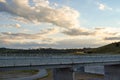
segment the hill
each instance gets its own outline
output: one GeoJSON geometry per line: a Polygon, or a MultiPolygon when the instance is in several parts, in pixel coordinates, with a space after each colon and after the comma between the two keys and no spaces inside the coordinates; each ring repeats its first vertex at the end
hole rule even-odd
{"type": "Polygon", "coordinates": [[[114,42],[116,43],[112,43],[101,47],[91,49],[85,52],[90,53],[114,53],[115,54],[120,53],[120,42],[114,42]]]}

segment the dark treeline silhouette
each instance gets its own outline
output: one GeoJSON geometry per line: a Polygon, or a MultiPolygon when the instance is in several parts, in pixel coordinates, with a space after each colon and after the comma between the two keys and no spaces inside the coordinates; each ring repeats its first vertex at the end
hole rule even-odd
{"type": "Polygon", "coordinates": [[[65,54],[63,55],[68,54],[72,54],[78,52],[83,52],[88,48],[78,49],[60,49],[46,48],[32,49],[14,49],[4,48],[0,48],[0,55],[37,55],[35,54],[43,55],[60,55],[65,54]]]}

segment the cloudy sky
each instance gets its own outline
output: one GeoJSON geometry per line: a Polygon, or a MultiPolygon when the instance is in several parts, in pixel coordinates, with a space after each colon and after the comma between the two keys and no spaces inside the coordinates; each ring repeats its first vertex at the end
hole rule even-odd
{"type": "Polygon", "coordinates": [[[120,0],[115,0],[117,1],[111,0],[0,0],[0,47],[17,48],[37,48],[42,47],[63,48],[75,48],[92,47],[96,47],[104,45],[109,43],[114,42],[120,41],[120,4],[119,6],[120,0]]]}

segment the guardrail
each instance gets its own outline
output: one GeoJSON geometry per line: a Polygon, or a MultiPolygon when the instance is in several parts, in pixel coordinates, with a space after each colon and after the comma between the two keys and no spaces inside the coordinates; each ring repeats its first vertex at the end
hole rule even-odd
{"type": "Polygon", "coordinates": [[[86,64],[93,63],[99,63],[114,62],[120,62],[120,55],[83,55],[77,56],[73,55],[75,56],[35,56],[37,57],[33,56],[35,57],[30,56],[26,57],[20,56],[22,57],[18,56],[14,57],[16,56],[3,56],[5,57],[1,56],[0,59],[0,67],[11,66],[23,66],[38,65],[44,65],[48,66],[46,65],[51,65],[55,64],[53,65],[62,64],[83,64],[84,62],[84,64],[88,63],[86,64]]]}
{"type": "Polygon", "coordinates": [[[102,53],[98,54],[100,53],[95,54],[97,53],[89,54],[82,54],[76,55],[78,54],[65,53],[52,53],[54,54],[48,53],[43,54],[45,53],[18,53],[20,54],[16,53],[11,53],[13,54],[9,53],[11,54],[7,53],[3,53],[5,54],[0,53],[0,56],[28,56],[26,57],[31,56],[55,56],[53,55],[58,56],[85,56],[83,55],[88,56],[107,56],[105,55],[110,56],[118,55],[119,57],[120,54],[115,53],[117,54],[111,53],[100,54],[102,53]]]}

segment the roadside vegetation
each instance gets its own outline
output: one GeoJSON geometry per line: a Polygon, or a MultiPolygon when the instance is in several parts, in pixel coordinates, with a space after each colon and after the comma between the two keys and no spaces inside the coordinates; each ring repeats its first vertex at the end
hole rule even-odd
{"type": "Polygon", "coordinates": [[[116,42],[114,43],[113,43],[103,46],[96,48],[84,48],[80,49],[82,48],[76,49],[60,49],[46,48],[31,49],[14,49],[4,48],[0,48],[0,56],[37,56],[35,55],[40,56],[47,56],[50,55],[48,56],[53,55],[64,55],[62,56],[67,55],[81,55],[90,54],[94,54],[99,53],[100,54],[105,53],[114,54],[112,53],[116,54],[119,54],[120,52],[120,42],[116,42]]]}
{"type": "Polygon", "coordinates": [[[0,56],[37,56],[35,55],[40,56],[53,55],[70,55],[79,54],[83,54],[84,50],[85,49],[58,49],[46,48],[32,49],[14,49],[4,48],[0,48],[0,56]]]}
{"type": "Polygon", "coordinates": [[[27,73],[36,74],[40,71],[36,70],[14,70],[10,71],[1,71],[0,74],[7,73],[27,73]]]}
{"type": "Polygon", "coordinates": [[[17,78],[25,77],[34,75],[38,73],[38,70],[14,70],[10,71],[1,71],[0,74],[0,80],[5,80],[17,78]]]}

